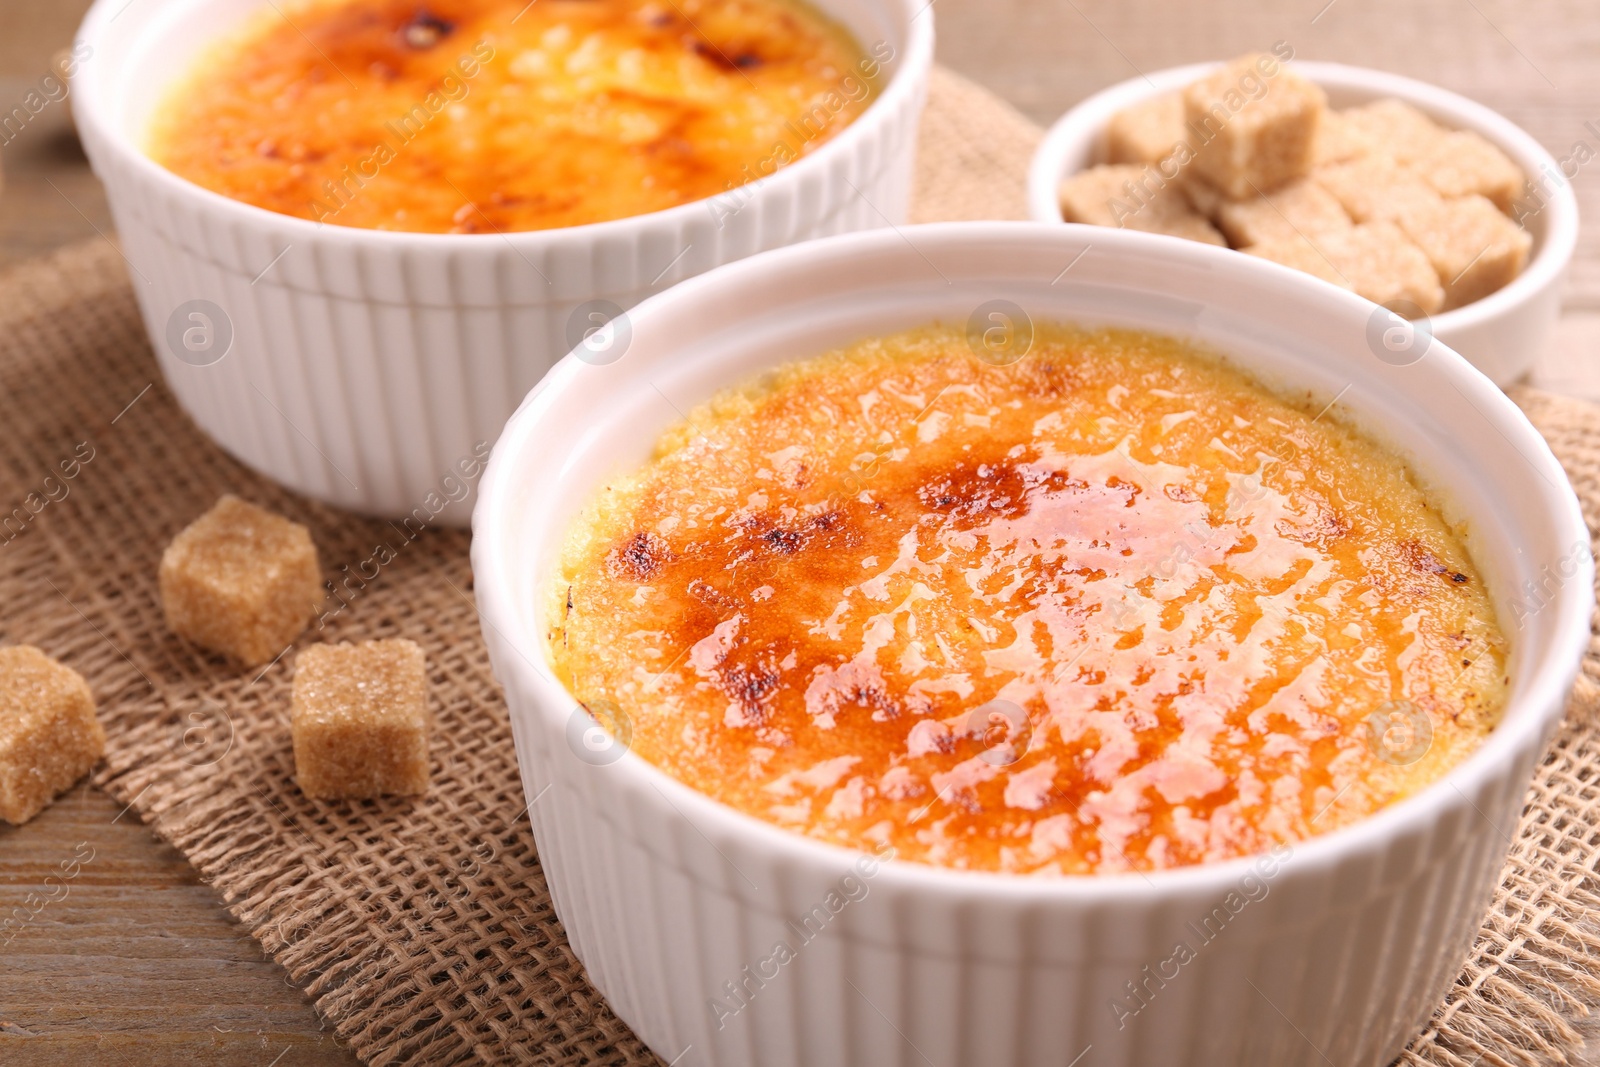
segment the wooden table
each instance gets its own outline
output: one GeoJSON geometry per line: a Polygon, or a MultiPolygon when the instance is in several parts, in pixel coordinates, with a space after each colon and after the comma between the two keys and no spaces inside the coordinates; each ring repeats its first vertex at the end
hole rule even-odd
{"type": "MultiPolygon", "coordinates": [[[[21,935],[0,950],[0,1064],[168,1064],[180,1062],[275,1067],[355,1062],[322,1027],[308,1004],[179,856],[103,794],[81,785],[26,827],[0,830],[0,913],[22,904],[63,859],[94,853],[64,899],[50,903],[21,935]]],[[[1403,6],[1366,0],[1217,0],[938,0],[939,60],[998,92],[1042,124],[1100,86],[1167,66],[1232,55],[1286,41],[1300,58],[1339,61],[1390,69],[1462,92],[1507,114],[1563,159],[1581,142],[1600,155],[1600,26],[1590,0],[1420,0],[1403,6]]],[[[104,199],[65,121],[65,108],[53,104],[1,151],[7,183],[0,195],[0,266],[23,260],[63,243],[111,231],[104,199]]],[[[1563,324],[1533,379],[1547,388],[1600,399],[1600,226],[1586,225],[1569,282],[1563,324]]],[[[50,54],[69,40],[86,0],[7,0],[0,12],[0,112],[8,111],[45,74],[50,54]]],[[[1599,157],[1579,170],[1574,182],[1585,218],[1600,221],[1599,157]]]]}

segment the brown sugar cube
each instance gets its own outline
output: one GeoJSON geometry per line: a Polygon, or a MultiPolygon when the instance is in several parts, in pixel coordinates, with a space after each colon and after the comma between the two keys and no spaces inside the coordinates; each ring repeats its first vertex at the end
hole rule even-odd
{"type": "Polygon", "coordinates": [[[1312,275],[1330,283],[1353,291],[1353,285],[1349,278],[1339,271],[1319,245],[1300,234],[1286,238],[1259,243],[1242,249],[1247,254],[1263,258],[1312,275]]]}
{"type": "Polygon", "coordinates": [[[424,655],[417,643],[402,638],[335,645],[315,645],[297,654],[291,708],[291,729],[297,782],[306,796],[319,799],[368,798],[384,795],[417,795],[426,792],[429,780],[427,687],[424,655]]]}
{"type": "Polygon", "coordinates": [[[26,822],[89,771],[105,752],[106,736],[96,717],[92,692],[82,676],[30,645],[0,648],[0,818],[16,826],[26,822]]]}
{"type": "Polygon", "coordinates": [[[282,653],[306,625],[323,596],[319,562],[308,529],[229,494],[178,534],[163,553],[159,571],[160,593],[168,625],[181,636],[209,650],[225,654],[249,667],[269,662],[282,653]]]}
{"type": "Polygon", "coordinates": [[[1334,265],[1349,277],[1357,293],[1378,304],[1392,306],[1403,301],[1413,304],[1425,314],[1435,314],[1443,304],[1443,292],[1436,274],[1424,253],[1391,221],[1374,221],[1357,226],[1343,233],[1331,233],[1317,239],[1332,250],[1334,265]]]}
{"type": "Polygon", "coordinates": [[[1268,191],[1307,174],[1312,166],[1313,147],[1326,99],[1321,89],[1281,65],[1273,56],[1251,55],[1235,61],[1184,90],[1185,118],[1196,153],[1192,169],[1233,200],[1268,191]]]}
{"type": "Polygon", "coordinates": [[[1313,145],[1313,168],[1359,159],[1378,152],[1377,143],[1366,130],[1348,118],[1345,112],[1329,110],[1322,115],[1313,145]]]}
{"type": "Polygon", "coordinates": [[[1363,106],[1346,109],[1338,113],[1343,125],[1366,139],[1373,147],[1373,152],[1407,164],[1429,149],[1446,131],[1420,110],[1398,99],[1385,98],[1363,106]]]}
{"type": "Polygon", "coordinates": [[[1260,243],[1288,239],[1298,235],[1313,238],[1322,233],[1351,228],[1352,222],[1336,198],[1320,185],[1309,179],[1299,179],[1273,192],[1241,201],[1229,201],[1219,205],[1216,223],[1234,248],[1243,248],[1260,243]]]}
{"type": "Polygon", "coordinates": [[[1470,131],[1451,131],[1434,139],[1427,150],[1416,155],[1409,164],[1419,177],[1447,199],[1477,194],[1491,200],[1500,211],[1509,213],[1526,180],[1524,173],[1503,151],[1478,134],[1470,131]]]}
{"type": "Polygon", "coordinates": [[[1206,219],[1188,208],[1184,200],[1181,207],[1175,207],[1147,218],[1130,221],[1128,228],[1176,237],[1226,248],[1226,241],[1218,230],[1206,219]]]}
{"type": "Polygon", "coordinates": [[[1135,104],[1114,114],[1107,126],[1107,153],[1111,164],[1156,164],[1167,158],[1185,138],[1183,97],[1180,93],[1172,92],[1135,104]]]}
{"type": "Polygon", "coordinates": [[[1164,179],[1155,168],[1129,165],[1108,165],[1091,168],[1062,181],[1058,194],[1064,218],[1069,222],[1131,229],[1180,237],[1217,245],[1226,245],[1222,235],[1204,218],[1193,211],[1177,183],[1164,179]]]}
{"type": "Polygon", "coordinates": [[[1403,214],[1436,206],[1441,199],[1435,190],[1410,170],[1383,156],[1367,156],[1345,163],[1317,169],[1312,176],[1315,182],[1331,193],[1348,215],[1357,223],[1392,220],[1403,214]]]}
{"type": "Polygon", "coordinates": [[[1399,219],[1398,224],[1429,259],[1444,290],[1443,311],[1471,303],[1499,289],[1519,274],[1528,260],[1532,237],[1498,210],[1489,200],[1479,195],[1444,201],[1430,211],[1412,213],[1399,219]]]}
{"type": "Polygon", "coordinates": [[[1428,257],[1394,224],[1387,221],[1376,221],[1310,238],[1298,237],[1291,241],[1268,242],[1246,251],[1315,274],[1379,304],[1392,307],[1406,301],[1428,315],[1440,310],[1444,294],[1428,257]]]}
{"type": "Polygon", "coordinates": [[[1193,210],[1208,220],[1215,221],[1223,204],[1230,202],[1227,197],[1208,182],[1196,175],[1191,174],[1186,176],[1181,185],[1181,189],[1193,210]]]}

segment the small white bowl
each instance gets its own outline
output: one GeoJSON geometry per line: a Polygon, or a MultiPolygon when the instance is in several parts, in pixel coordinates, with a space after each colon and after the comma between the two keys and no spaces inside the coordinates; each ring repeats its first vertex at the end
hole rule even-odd
{"type": "MultiPolygon", "coordinates": [[[[1528,265],[1511,284],[1475,302],[1430,317],[1432,335],[1466,357],[1497,384],[1505,386],[1529,372],[1547,343],[1560,310],[1562,284],[1578,238],[1578,216],[1575,194],[1555,159],[1528,133],[1491,109],[1434,85],[1382,71],[1331,63],[1294,61],[1289,67],[1325,90],[1332,108],[1345,108],[1387,97],[1403,99],[1447,127],[1474,131],[1504,150],[1541,189],[1544,207],[1524,220],[1534,242],[1528,265]]],[[[1105,130],[1113,114],[1130,105],[1183,87],[1220,68],[1221,63],[1205,63],[1163,70],[1112,86],[1080,102],[1051,127],[1031,161],[1028,184],[1029,217],[1042,222],[1063,222],[1057,191],[1061,179],[1105,160],[1105,130]]]]}
{"type": "Polygon", "coordinates": [[[79,30],[78,47],[88,53],[73,78],[73,110],[91,165],[104,183],[143,317],[168,385],[194,421],[234,457],[292,489],[342,507],[415,523],[466,524],[481,459],[519,398],[575,344],[574,332],[684,278],[751,253],[815,237],[905,221],[916,133],[933,49],[932,13],[923,0],[818,0],[819,8],[848,27],[867,50],[880,43],[893,50],[882,92],[856,121],[815,151],[731,196],[593,225],[500,235],[413,234],[324,225],[235,201],[188,182],[150,160],[141,148],[151,111],[200,50],[264,4],[264,0],[96,0],[79,30]]]}
{"type": "Polygon", "coordinates": [[[1585,521],[1560,466],[1519,409],[1465,361],[1436,342],[1405,366],[1377,354],[1368,338],[1375,305],[1305,275],[1216,248],[1127,231],[1028,223],[964,223],[847,235],[761,255],[685,282],[634,309],[632,346],[618,363],[596,367],[569,356],[527,397],[493,450],[474,518],[473,573],[491,663],[504,688],[542,867],[572,946],[611,1005],[664,1060],[689,1065],[1069,1064],[1126,1065],[1388,1064],[1421,1028],[1458,971],[1497,878],[1535,761],[1553,732],[1589,637],[1593,570],[1585,521]],[[1154,873],[1042,880],[861,858],[734,811],[681,784],[627,750],[592,750],[593,722],[550,673],[541,596],[573,518],[607,478],[645,462],[659,433],[716,390],[776,365],[867,336],[940,319],[957,325],[992,298],[1012,300],[1033,318],[1133,327],[1193,337],[1276,386],[1329,399],[1406,459],[1460,520],[1512,640],[1505,720],[1477,751],[1432,787],[1357,824],[1299,844],[1282,863],[1254,858],[1154,873]],[[1188,962],[1171,964],[1174,948],[1230,901],[1248,900],[1188,962]],[[846,902],[810,942],[789,926],[827,900],[846,902]],[[1148,979],[1149,1002],[1124,1029],[1114,1006],[1148,979]],[[1536,609],[1526,611],[1524,584],[1540,590],[1536,609]],[[736,1013],[727,982],[748,990],[736,1013]],[[795,958],[775,962],[782,939],[795,958]]]}

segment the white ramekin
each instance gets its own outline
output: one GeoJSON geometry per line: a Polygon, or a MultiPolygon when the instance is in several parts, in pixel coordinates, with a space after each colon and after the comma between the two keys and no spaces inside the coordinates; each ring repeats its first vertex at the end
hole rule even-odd
{"type": "MultiPolygon", "coordinates": [[[[1466,357],[1496,383],[1504,386],[1528,373],[1548,341],[1559,313],[1563,280],[1578,238],[1578,215],[1575,195],[1559,164],[1532,136],[1490,108],[1434,85],[1382,71],[1331,63],[1293,62],[1291,68],[1324,89],[1333,108],[1344,108],[1387,97],[1403,99],[1447,127],[1477,132],[1507,153],[1536,184],[1543,205],[1523,220],[1534,241],[1528,266],[1511,284],[1473,303],[1432,316],[1429,326],[1434,336],[1466,357]]],[[[1050,128],[1031,162],[1028,184],[1029,217],[1042,222],[1062,222],[1057,189],[1062,178],[1105,160],[1105,131],[1111,117],[1126,106],[1185,86],[1219,68],[1221,63],[1204,63],[1159,71],[1112,86],[1080,102],[1050,128]]]]}
{"type": "Polygon", "coordinates": [[[493,450],[474,519],[473,566],[483,628],[508,704],[542,866],[572,945],[613,1007],[663,1059],[684,1064],[1055,1065],[1108,1065],[1387,1064],[1423,1025],[1460,966],[1497,878],[1533,766],[1557,723],[1589,635],[1593,571],[1584,519],[1560,466],[1524,416],[1488,379],[1437,341],[1403,361],[1370,334],[1377,306],[1297,272],[1221,249],[1126,231],[1028,223],[962,223],[850,235],[765,254],[683,283],[635,308],[631,349],[609,367],[564,359],[525,400],[493,450]],[[982,302],[1011,300],[1032,317],[1175,332],[1213,346],[1272,386],[1338,402],[1340,412],[1402,454],[1461,522],[1512,641],[1510,701],[1503,722],[1478,752],[1425,792],[1348,828],[1302,843],[1269,875],[1258,858],[1143,875],[1037,880],[892,862],[855,867],[859,857],[739,814],[683,786],[629,752],[596,759],[587,717],[549,671],[540,596],[570,521],[607,477],[645,461],[656,435],[711,392],[779,362],[934,319],[962,325],[982,302]],[[855,897],[791,961],[775,962],[775,941],[800,941],[793,925],[843,884],[855,897]],[[1166,962],[1218,906],[1235,915],[1190,962],[1166,962]],[[1171,970],[1127,1028],[1113,1006],[1150,975],[1171,970]],[[729,993],[726,981],[749,988],[748,1005],[729,1015],[729,993]]]}
{"type": "Polygon", "coordinates": [[[1144,233],[993,222],[852,235],[767,254],[687,282],[635,309],[629,352],[609,367],[564,360],[527,399],[496,446],[473,523],[475,584],[494,669],[505,688],[542,865],[573,947],[613,1006],[663,1058],[687,1064],[1068,1064],[1092,1045],[1094,1064],[1386,1064],[1421,1026],[1457,971],[1495,881],[1532,767],[1555,724],[1587,639],[1593,578],[1585,526],[1560,467],[1524,417],[1487,379],[1437,342],[1409,366],[1372,347],[1373,304],[1274,264],[1144,233]],[[588,721],[548,672],[538,595],[571,518],[606,476],[643,461],[656,434],[715,389],[780,361],[937,317],[959,324],[988,299],[1014,300],[1032,316],[1135,326],[1185,334],[1217,347],[1270,383],[1330,399],[1405,456],[1468,525],[1472,549],[1512,630],[1512,695],[1502,727],[1445,781],[1363,823],[1303,844],[1268,878],[1248,860],[1149,875],[1040,881],[892,863],[856,868],[857,897],[788,962],[773,964],[775,942],[799,943],[794,925],[848,876],[857,857],[740,815],[684,787],[629,753],[599,766],[581,740],[588,721]],[[1112,1006],[1173,956],[1174,943],[1245,887],[1256,898],[1157,990],[1126,1030],[1112,1006]],[[748,1006],[728,1015],[730,1003],[727,981],[749,989],[748,1006]]]}
{"type": "Polygon", "coordinates": [[[564,229],[496,235],[406,234],[321,225],[236,202],[187,182],[151,161],[140,149],[151,108],[199,50],[263,2],[250,0],[97,0],[79,30],[79,46],[89,52],[73,79],[74,115],[93,168],[104,184],[148,332],[171,390],[200,427],[236,458],[297,491],[355,511],[427,522],[465,524],[479,459],[517,402],[572,345],[568,331],[585,324],[591,300],[625,309],[674,282],[756,252],[811,238],[905,221],[917,129],[933,47],[932,12],[923,0],[818,0],[818,6],[850,28],[866,49],[882,44],[893,50],[882,94],[846,130],[805,157],[722,202],[702,201],[642,216],[564,229]],[[187,328],[199,353],[179,347],[187,328]]]}

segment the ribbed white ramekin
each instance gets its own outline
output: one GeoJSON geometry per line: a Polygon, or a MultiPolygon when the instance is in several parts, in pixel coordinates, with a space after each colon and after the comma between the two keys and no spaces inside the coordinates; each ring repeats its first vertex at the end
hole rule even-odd
{"type": "MultiPolygon", "coordinates": [[[[1559,316],[1563,282],[1579,236],[1577,203],[1569,178],[1557,161],[1531,135],[1492,109],[1435,85],[1383,71],[1334,63],[1294,62],[1293,69],[1325,90],[1333,108],[1353,107],[1388,97],[1404,100],[1449,128],[1474,131],[1504,150],[1522,169],[1530,181],[1515,210],[1534,241],[1529,262],[1523,272],[1504,288],[1469,304],[1433,315],[1425,326],[1434,336],[1455,349],[1498,384],[1507,385],[1526,375],[1544,350],[1559,316]]],[[[1104,160],[1105,129],[1115,113],[1131,104],[1181,88],[1218,69],[1220,63],[1203,63],[1158,71],[1110,87],[1080,102],[1051,126],[1030,165],[1028,192],[1030,218],[1043,222],[1062,222],[1057,190],[1063,178],[1104,160]]]]}
{"type": "Polygon", "coordinates": [[[762,255],[686,282],[634,309],[630,350],[609,367],[565,359],[522,404],[495,447],[474,518],[476,594],[495,672],[504,685],[542,866],[573,947],[613,1007],[665,1061],[689,1064],[1082,1066],[1386,1065],[1422,1026],[1459,968],[1495,883],[1534,763],[1557,723],[1589,634],[1593,572],[1584,522],[1561,468],[1526,419],[1483,375],[1437,342],[1403,363],[1369,334],[1377,306],[1274,263],[1134,232],[1034,224],[968,223],[849,235],[762,255]],[[540,596],[571,520],[606,477],[644,462],[658,433],[714,390],[782,361],[936,318],[957,324],[994,299],[1014,301],[1031,318],[1129,326],[1196,337],[1273,385],[1329,400],[1407,459],[1461,521],[1512,642],[1510,700],[1504,720],[1479,751],[1425,792],[1355,825],[1300,844],[1280,863],[1258,858],[1151,874],[1040,880],[868,861],[737,813],[676,782],[629,752],[598,746],[591,721],[548,670],[540,596]]]}
{"type": "Polygon", "coordinates": [[[257,0],[96,0],[78,34],[88,54],[73,79],[74,114],[94,170],[104,183],[148,331],[170,389],[201,428],[238,459],[297,491],[352,510],[416,521],[465,524],[480,451],[494,440],[517,401],[571,348],[574,323],[582,329],[591,300],[626,308],[684,278],[762,250],[812,238],[905,221],[917,130],[933,50],[932,7],[921,0],[822,0],[818,6],[850,28],[866,48],[892,49],[886,87],[860,118],[817,150],[722,202],[701,201],[657,213],[566,229],[496,235],[403,234],[324,225],[263,210],[204,190],[157,165],[140,150],[148,116],[161,95],[200,49],[262,3],[257,0]]]}

